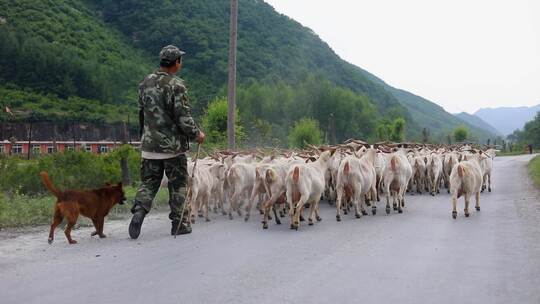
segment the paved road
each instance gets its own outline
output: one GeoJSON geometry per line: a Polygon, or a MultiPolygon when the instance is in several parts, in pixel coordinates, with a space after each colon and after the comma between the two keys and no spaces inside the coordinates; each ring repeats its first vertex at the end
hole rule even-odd
{"type": "Polygon", "coordinates": [[[357,220],[350,214],[340,223],[335,222],[334,210],[322,203],[323,222],[311,227],[303,225],[298,232],[288,230],[288,225],[272,226],[264,232],[255,216],[249,224],[238,218],[232,221],[216,216],[211,223],[197,223],[191,236],[174,239],[168,235],[169,225],[166,215],[158,214],[148,218],[139,241],[128,240],[126,221],[106,222],[107,239],[90,238],[90,229],[75,230],[74,236],[80,243],[74,246],[67,245],[60,231],[53,246],[46,244],[46,231],[28,234],[13,239],[0,241],[0,303],[299,303],[540,303],[540,208],[539,195],[526,176],[526,166],[529,156],[497,158],[494,165],[493,192],[481,195],[482,212],[472,211],[471,218],[465,218],[461,211],[457,220],[452,220],[450,197],[445,193],[434,198],[427,196],[407,196],[407,207],[404,214],[367,216],[357,220]]]}

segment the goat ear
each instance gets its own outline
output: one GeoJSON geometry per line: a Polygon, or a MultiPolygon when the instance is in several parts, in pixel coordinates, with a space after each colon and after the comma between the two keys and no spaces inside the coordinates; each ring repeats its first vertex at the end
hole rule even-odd
{"type": "Polygon", "coordinates": [[[316,158],[312,156],[306,159],[306,163],[309,163],[310,161],[313,162],[317,161],[317,158],[316,158]]]}

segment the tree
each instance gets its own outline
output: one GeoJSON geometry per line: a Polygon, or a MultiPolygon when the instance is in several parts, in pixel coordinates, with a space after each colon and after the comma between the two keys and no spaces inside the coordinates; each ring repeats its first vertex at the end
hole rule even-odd
{"type": "Polygon", "coordinates": [[[322,143],[322,131],[320,130],[318,121],[311,118],[303,118],[296,122],[291,130],[289,137],[289,145],[292,147],[305,148],[309,144],[314,145],[318,145],[322,143]]]}
{"type": "MultiPolygon", "coordinates": [[[[209,104],[202,120],[203,129],[207,135],[208,145],[223,148],[227,147],[227,116],[228,106],[226,97],[217,98],[209,104]]],[[[242,127],[238,109],[236,108],[235,133],[238,144],[245,138],[244,128],[242,127]]]]}
{"type": "Polygon", "coordinates": [[[265,147],[270,146],[280,146],[281,140],[280,142],[279,138],[274,137],[273,130],[274,132],[274,126],[269,122],[265,120],[259,118],[255,118],[251,123],[246,126],[247,135],[244,144],[247,146],[265,147]]]}
{"type": "Polygon", "coordinates": [[[461,142],[465,141],[468,137],[468,132],[469,134],[468,128],[464,126],[460,126],[456,128],[455,127],[453,134],[454,134],[454,138],[456,142],[461,142]]]}
{"type": "Polygon", "coordinates": [[[378,122],[375,130],[376,136],[379,141],[385,141],[390,140],[391,128],[391,122],[387,119],[383,119],[378,122]]]}
{"type": "Polygon", "coordinates": [[[392,124],[391,136],[390,137],[392,141],[396,142],[400,142],[404,141],[405,137],[405,125],[406,123],[404,119],[400,117],[395,119],[392,124]]]}
{"type": "Polygon", "coordinates": [[[430,137],[429,129],[425,128],[423,128],[422,133],[422,143],[428,143],[429,141],[429,135],[430,137]]]}
{"type": "Polygon", "coordinates": [[[133,151],[133,147],[125,143],[119,147],[115,149],[113,153],[117,155],[119,159],[120,167],[121,171],[122,183],[125,185],[129,185],[131,184],[129,167],[128,160],[129,154],[133,151]]]}
{"type": "Polygon", "coordinates": [[[396,142],[402,142],[405,138],[405,127],[406,123],[404,119],[399,117],[392,121],[385,119],[380,120],[375,129],[376,136],[378,140],[383,141],[390,140],[396,142]]]}

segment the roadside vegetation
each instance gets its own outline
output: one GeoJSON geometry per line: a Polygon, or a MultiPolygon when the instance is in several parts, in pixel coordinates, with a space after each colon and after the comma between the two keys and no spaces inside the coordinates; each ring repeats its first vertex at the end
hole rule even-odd
{"type": "MultiPolygon", "coordinates": [[[[502,151],[497,152],[497,156],[514,156],[518,155],[529,154],[529,151],[521,148],[517,149],[515,149],[511,151],[508,150],[502,151]]],[[[539,153],[540,151],[540,150],[536,149],[533,149],[533,153],[539,153]]]]}
{"type": "Polygon", "coordinates": [[[536,149],[540,149],[540,112],[538,112],[534,119],[526,123],[523,129],[514,131],[513,133],[508,136],[508,140],[515,143],[516,149],[524,151],[524,147],[530,144],[536,149]]]}
{"type": "MultiPolygon", "coordinates": [[[[60,189],[88,189],[101,187],[107,182],[115,183],[121,181],[120,154],[128,150],[127,158],[131,183],[123,188],[127,198],[126,205],[116,205],[109,215],[109,219],[121,217],[128,214],[139,183],[139,164],[140,160],[138,152],[130,147],[126,148],[122,147],[111,153],[102,155],[97,155],[83,151],[59,153],[44,156],[31,160],[23,160],[16,157],[0,157],[0,228],[47,224],[51,221],[55,199],[42,184],[39,174],[43,169],[48,172],[54,185],[60,189]]],[[[164,189],[158,193],[155,202],[155,206],[157,210],[168,208],[168,191],[164,189]]]]}
{"type": "Polygon", "coordinates": [[[536,185],[536,186],[540,187],[540,156],[536,156],[535,158],[530,161],[528,166],[529,172],[530,175],[536,185]]]}
{"type": "MultiPolygon", "coordinates": [[[[56,199],[50,194],[43,194],[31,196],[17,193],[9,195],[0,192],[0,229],[28,226],[41,225],[47,225],[51,223],[54,206],[56,199]]],[[[115,219],[122,219],[131,214],[130,210],[137,188],[133,186],[124,187],[127,200],[124,205],[116,205],[111,211],[107,218],[108,220],[115,219]]],[[[167,210],[168,206],[168,190],[164,187],[158,193],[154,202],[153,211],[158,211],[167,210]]],[[[89,220],[81,216],[78,225],[92,225],[89,220]]]]}

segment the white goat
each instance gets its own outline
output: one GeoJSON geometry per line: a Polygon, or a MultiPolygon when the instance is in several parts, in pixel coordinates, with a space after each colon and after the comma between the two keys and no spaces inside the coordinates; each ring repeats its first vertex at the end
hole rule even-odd
{"type": "Polygon", "coordinates": [[[474,156],[467,156],[470,160],[463,161],[454,166],[450,175],[450,190],[452,198],[452,217],[457,219],[457,212],[456,208],[458,198],[464,195],[465,201],[465,205],[464,212],[466,217],[468,217],[469,213],[468,209],[471,195],[475,195],[476,203],[475,209],[480,212],[480,194],[482,186],[482,172],[479,163],[479,158],[474,156]]]}
{"type": "Polygon", "coordinates": [[[392,193],[394,209],[400,213],[404,212],[402,208],[405,204],[404,198],[404,194],[407,188],[409,181],[412,176],[412,169],[403,150],[399,150],[387,157],[389,160],[384,171],[384,184],[387,204],[386,207],[386,213],[389,214],[390,212],[389,198],[392,193]]]}
{"type": "Polygon", "coordinates": [[[306,203],[310,203],[309,225],[313,225],[313,221],[315,214],[317,221],[323,220],[319,216],[318,206],[321,196],[325,188],[325,174],[328,169],[329,163],[335,150],[322,152],[316,161],[310,163],[293,165],[287,173],[286,182],[286,196],[290,206],[291,225],[291,229],[299,229],[300,215],[306,203]]]}
{"type": "MultiPolygon", "coordinates": [[[[356,218],[360,218],[359,208],[364,216],[368,214],[362,205],[363,202],[368,200],[367,197],[371,200],[375,200],[377,195],[376,182],[376,172],[374,167],[377,151],[376,149],[369,149],[360,160],[357,156],[347,156],[341,163],[338,172],[336,187],[337,196],[336,203],[336,220],[341,222],[341,205],[344,200],[346,204],[351,199],[355,208],[355,214],[356,218]]],[[[373,214],[377,213],[374,203],[372,209],[373,214]]]]}

